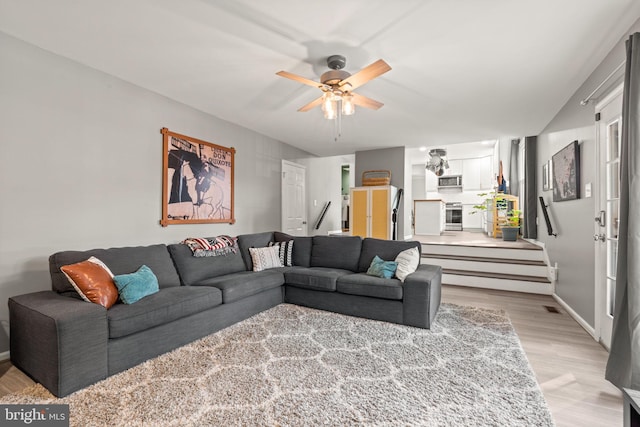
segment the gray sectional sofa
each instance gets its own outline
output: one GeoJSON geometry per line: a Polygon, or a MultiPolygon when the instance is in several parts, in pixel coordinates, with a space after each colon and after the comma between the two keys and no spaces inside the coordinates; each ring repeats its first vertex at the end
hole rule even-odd
{"type": "Polygon", "coordinates": [[[440,305],[441,267],[423,264],[402,283],[396,279],[384,279],[365,274],[375,255],[391,261],[403,250],[420,246],[419,242],[387,241],[356,237],[292,237],[275,231],[238,236],[238,252],[223,256],[195,258],[187,245],[179,244],[59,252],[50,257],[52,290],[21,295],[9,298],[10,322],[10,351],[12,363],[59,397],[63,396],[284,302],[346,314],[429,329],[440,305]],[[115,275],[133,272],[143,264],[151,268],[158,279],[160,291],[130,305],[117,303],[108,310],[100,305],[83,301],[60,270],[61,266],[86,260],[90,256],[100,258],[115,275]],[[293,266],[254,272],[249,248],[265,247],[271,242],[293,239],[293,266]]]}

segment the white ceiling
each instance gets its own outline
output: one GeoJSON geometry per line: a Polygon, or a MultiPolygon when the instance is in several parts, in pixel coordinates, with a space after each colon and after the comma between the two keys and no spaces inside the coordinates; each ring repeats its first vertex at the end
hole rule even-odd
{"type": "Polygon", "coordinates": [[[0,31],[168,97],[318,155],[348,154],[360,150],[394,146],[416,147],[539,134],[640,15],[640,0],[431,0],[325,0],[321,1],[281,0],[83,0],[0,0],[0,31]],[[343,118],[341,139],[334,143],[332,122],[323,119],[319,108],[302,114],[296,109],[321,95],[319,90],[274,75],[281,69],[315,80],[326,70],[326,56],[340,54],[347,56],[347,70],[353,73],[382,57],[393,69],[355,91],[386,104],[377,111],[358,108],[355,116],[343,118]]]}

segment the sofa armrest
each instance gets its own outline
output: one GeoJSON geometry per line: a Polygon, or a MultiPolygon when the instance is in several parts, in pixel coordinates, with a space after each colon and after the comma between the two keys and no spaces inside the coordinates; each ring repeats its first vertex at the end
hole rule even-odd
{"type": "Polygon", "coordinates": [[[106,309],[102,306],[62,295],[52,291],[43,291],[9,298],[10,324],[10,354],[12,363],[57,396],[61,397],[107,377],[108,372],[107,353],[108,329],[106,309]]]}
{"type": "Polygon", "coordinates": [[[417,270],[406,277],[403,286],[403,323],[410,326],[414,326],[429,329],[433,320],[437,313],[441,300],[441,291],[442,267],[434,265],[420,264],[417,270]]]}

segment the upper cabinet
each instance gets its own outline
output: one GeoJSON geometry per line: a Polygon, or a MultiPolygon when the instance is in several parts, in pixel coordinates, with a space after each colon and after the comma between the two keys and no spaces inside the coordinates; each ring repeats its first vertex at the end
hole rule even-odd
{"type": "Polygon", "coordinates": [[[493,188],[494,184],[494,180],[492,164],[492,156],[488,156],[477,158],[465,159],[461,161],[462,165],[463,189],[466,190],[489,190],[493,188]]]}
{"type": "Polygon", "coordinates": [[[463,173],[463,166],[464,160],[458,159],[456,160],[448,160],[449,168],[445,170],[444,175],[448,176],[449,175],[462,175],[463,173]]]}

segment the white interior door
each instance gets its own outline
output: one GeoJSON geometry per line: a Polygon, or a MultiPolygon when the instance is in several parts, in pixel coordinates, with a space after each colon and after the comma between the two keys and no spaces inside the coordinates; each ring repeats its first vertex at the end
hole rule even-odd
{"type": "Polygon", "coordinates": [[[615,298],[616,274],[618,246],[619,206],[620,176],[620,153],[622,98],[622,86],[620,86],[596,105],[596,114],[601,115],[597,124],[598,156],[598,180],[594,236],[596,259],[596,320],[601,343],[606,347],[610,349],[615,298]]]}
{"type": "Polygon", "coordinates": [[[293,236],[307,236],[307,224],[306,203],[305,199],[306,191],[306,168],[298,164],[283,160],[282,163],[282,210],[282,231],[293,236]]]}

